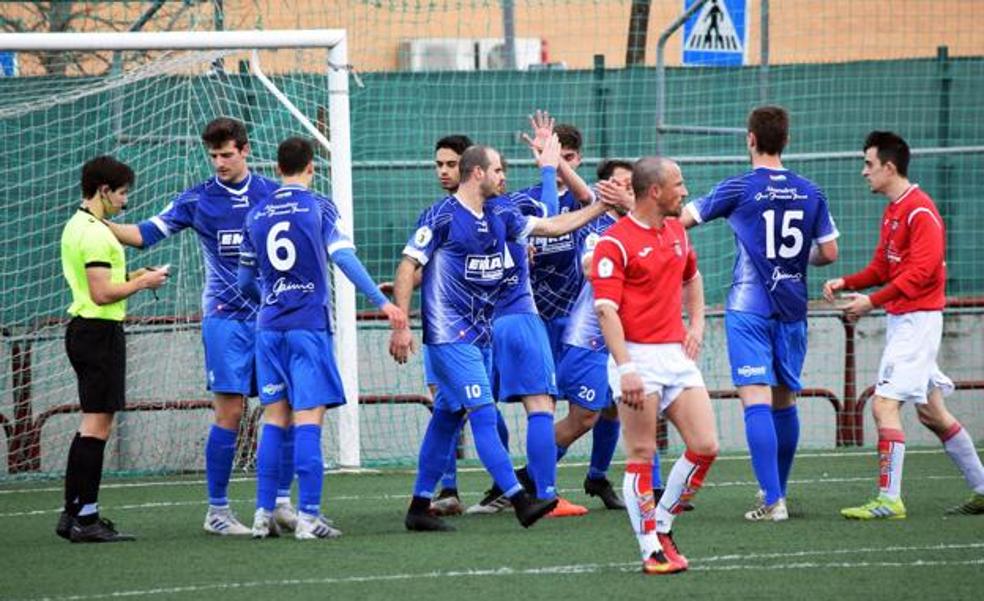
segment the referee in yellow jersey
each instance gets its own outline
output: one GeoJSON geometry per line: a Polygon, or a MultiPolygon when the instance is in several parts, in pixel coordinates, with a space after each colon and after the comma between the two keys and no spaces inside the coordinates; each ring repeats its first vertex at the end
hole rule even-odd
{"type": "Polygon", "coordinates": [[[63,271],[72,293],[72,303],[68,310],[72,318],[68,325],[65,339],[67,354],[78,378],[78,392],[83,415],[80,427],[70,446],[65,481],[65,504],[56,528],[57,535],[75,542],[112,542],[133,540],[133,536],[117,532],[111,521],[99,517],[97,501],[106,442],[111,432],[115,412],[123,409],[125,404],[125,343],[122,322],[125,316],[126,298],[142,289],[155,289],[163,285],[168,275],[166,267],[142,269],[127,276],[123,248],[103,220],[117,214],[125,207],[129,190],[134,181],[134,173],[129,166],[108,156],[100,156],[87,161],[82,168],[81,185],[84,201],[63,229],[61,241],[61,256],[63,271]]]}

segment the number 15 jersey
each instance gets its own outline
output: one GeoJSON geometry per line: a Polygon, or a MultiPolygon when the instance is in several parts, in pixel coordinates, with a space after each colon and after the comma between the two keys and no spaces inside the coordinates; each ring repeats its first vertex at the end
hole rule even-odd
{"type": "Polygon", "coordinates": [[[732,283],[726,305],[726,310],[752,313],[785,322],[799,321],[806,318],[808,296],[806,274],[812,242],[819,244],[838,238],[839,233],[829,211],[826,197],[817,185],[789,170],[760,167],[741,175],[722,181],[706,196],[687,205],[686,209],[697,222],[701,223],[722,217],[726,219],[735,236],[736,252],[732,283]]]}

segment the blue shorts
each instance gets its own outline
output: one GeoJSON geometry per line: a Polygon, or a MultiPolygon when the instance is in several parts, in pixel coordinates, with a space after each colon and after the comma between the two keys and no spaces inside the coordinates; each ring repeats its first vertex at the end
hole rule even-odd
{"type": "Polygon", "coordinates": [[[564,333],[570,320],[570,316],[562,316],[551,319],[544,319],[542,320],[546,327],[547,336],[555,364],[559,363],[564,351],[565,344],[562,341],[564,333]]]}
{"type": "Polygon", "coordinates": [[[558,381],[561,397],[589,411],[599,412],[612,404],[612,396],[608,381],[608,364],[609,352],[599,351],[574,346],[566,345],[557,370],[558,381]]]}
{"type": "Polygon", "coordinates": [[[783,385],[793,391],[802,390],[800,379],[807,348],[807,321],[783,322],[746,312],[728,311],[725,316],[728,352],[734,386],[755,385],[783,385]]]}
{"type": "Polygon", "coordinates": [[[207,389],[214,393],[237,394],[248,396],[256,396],[255,351],[255,341],[256,323],[252,321],[208,317],[202,320],[202,339],[204,347],[207,389]]]}
{"type": "Polygon", "coordinates": [[[434,401],[434,408],[454,412],[474,408],[493,403],[490,376],[492,357],[492,348],[462,343],[428,345],[431,364],[438,392],[434,401]]]}
{"type": "Polygon", "coordinates": [[[430,356],[428,345],[422,345],[422,355],[424,367],[424,376],[426,386],[436,385],[436,380],[430,356]]]}
{"type": "Polygon", "coordinates": [[[324,330],[296,330],[284,331],[270,330],[259,330],[257,337],[257,366],[261,403],[266,405],[286,398],[293,410],[298,411],[323,406],[333,407],[346,403],[344,390],[334,356],[331,336],[324,330]]]}
{"type": "Polygon", "coordinates": [[[556,369],[543,322],[538,315],[529,313],[511,314],[496,318],[493,322],[493,361],[497,400],[506,402],[519,401],[521,396],[544,394],[557,396],[556,369]]]}

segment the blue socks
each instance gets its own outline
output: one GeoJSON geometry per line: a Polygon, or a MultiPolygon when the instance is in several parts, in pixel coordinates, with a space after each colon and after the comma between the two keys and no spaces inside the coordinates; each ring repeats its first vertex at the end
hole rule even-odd
{"type": "Polygon", "coordinates": [[[290,426],[285,431],[282,443],[281,450],[278,481],[276,495],[277,499],[290,497],[291,486],[294,476],[294,427],[290,426]]]}
{"type": "MultiPolygon", "coordinates": [[[[592,430],[592,446],[590,463],[587,475],[587,479],[605,479],[619,440],[620,428],[620,421],[617,419],[611,420],[602,415],[595,424],[592,430]]],[[[658,463],[656,463],[655,472],[659,471],[658,463]]]]}
{"type": "Polygon", "coordinates": [[[294,426],[295,438],[295,456],[294,460],[298,481],[298,510],[310,515],[319,515],[320,511],[324,474],[324,468],[323,455],[321,447],[321,426],[312,424],[294,426]]]}
{"type": "Polygon", "coordinates": [[[502,443],[496,423],[498,413],[492,403],[475,409],[469,414],[468,419],[472,431],[477,453],[483,465],[492,477],[497,486],[509,497],[523,490],[517,479],[513,469],[509,455],[502,443]]]}
{"type": "Polygon", "coordinates": [[[419,451],[417,476],[415,482],[413,492],[413,497],[432,498],[435,487],[445,471],[449,457],[449,450],[453,450],[461,422],[461,414],[435,408],[429,423],[419,451]]]}
{"type": "Polygon", "coordinates": [[[659,452],[657,451],[653,454],[652,465],[652,483],[653,489],[663,489],[664,487],[661,477],[661,466],[659,452]]]}
{"type": "Polygon", "coordinates": [[[509,451],[509,431],[506,423],[501,411],[500,412],[497,407],[495,409],[497,421],[496,426],[501,443],[508,455],[509,451]]]}
{"type": "Polygon", "coordinates": [[[752,405],[745,408],[744,413],[746,437],[751,458],[752,466],[760,487],[765,493],[765,504],[770,505],[775,503],[782,495],[779,478],[777,455],[777,435],[770,405],[752,405]]]}
{"type": "MultiPolygon", "coordinates": [[[[288,430],[272,424],[264,424],[256,455],[256,507],[269,511],[274,510],[278,489],[278,481],[280,477],[284,441],[288,434],[288,430]]],[[[291,466],[294,462],[292,457],[291,466]]],[[[293,444],[291,450],[293,454],[293,444]]]]}
{"type": "Polygon", "coordinates": [[[209,505],[221,507],[228,505],[228,486],[232,470],[236,447],[237,431],[223,428],[213,424],[210,429],[205,448],[206,478],[209,501],[209,505]]]}
{"type": "Polygon", "coordinates": [[[554,430],[554,418],[552,413],[546,412],[533,412],[528,415],[527,434],[527,444],[528,470],[532,479],[536,484],[538,499],[551,499],[556,497],[556,469],[557,451],[554,430]]]}
{"type": "Polygon", "coordinates": [[[777,444],[777,453],[778,473],[782,497],[786,496],[788,478],[792,467],[798,443],[800,428],[797,406],[793,405],[784,409],[772,411],[776,434],[777,444]]]}
{"type": "Polygon", "coordinates": [[[448,454],[445,471],[441,479],[441,487],[444,489],[457,489],[457,455],[463,422],[459,417],[458,425],[452,439],[450,450],[448,454]]]}

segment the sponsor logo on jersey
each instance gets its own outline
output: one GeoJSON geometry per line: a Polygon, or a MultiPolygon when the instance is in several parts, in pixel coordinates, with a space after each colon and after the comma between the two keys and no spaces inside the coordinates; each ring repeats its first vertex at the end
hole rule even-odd
{"type": "Polygon", "coordinates": [[[286,387],[285,383],[278,383],[274,384],[270,383],[271,384],[265,384],[262,388],[262,392],[266,395],[271,396],[279,393],[284,391],[286,387]]]}
{"type": "Polygon", "coordinates": [[[277,304],[280,295],[290,292],[299,292],[303,294],[314,292],[316,287],[315,282],[298,282],[290,281],[285,277],[280,277],[275,282],[270,292],[266,297],[265,302],[268,305],[277,304]]]}
{"type": "Polygon", "coordinates": [[[220,256],[238,256],[243,237],[242,230],[217,230],[217,237],[218,251],[220,256]]]}
{"type": "Polygon", "coordinates": [[[259,211],[255,214],[254,219],[259,219],[262,217],[273,217],[285,215],[289,215],[299,213],[308,213],[310,209],[303,207],[299,207],[297,202],[292,202],[288,203],[276,204],[271,203],[266,205],[259,211]]]}
{"type": "Polygon", "coordinates": [[[776,266],[773,271],[772,276],[772,284],[769,291],[774,291],[780,282],[785,280],[800,281],[804,278],[803,273],[798,272],[790,273],[785,272],[778,266],[776,266]]]}
{"type": "Polygon", "coordinates": [[[652,251],[652,247],[647,246],[642,249],[638,254],[638,256],[644,258],[649,255],[652,251]]]}
{"type": "Polygon", "coordinates": [[[572,234],[569,233],[557,238],[552,238],[534,237],[530,239],[531,244],[535,246],[538,254],[551,254],[565,252],[574,249],[574,239],[572,234]]]}
{"type": "Polygon", "coordinates": [[[808,195],[800,193],[797,187],[774,187],[769,184],[764,191],[756,193],[754,200],[759,201],[765,200],[772,201],[789,201],[808,200],[808,195]]]}
{"type": "Polygon", "coordinates": [[[488,233],[489,229],[488,222],[484,219],[476,221],[477,230],[475,230],[479,233],[488,233]]]}
{"type": "Polygon", "coordinates": [[[739,367],[737,371],[738,375],[743,377],[762,376],[766,375],[766,366],[756,366],[744,365],[739,367]]]}
{"type": "Polygon", "coordinates": [[[489,255],[467,255],[465,262],[465,279],[472,281],[485,282],[490,282],[502,280],[504,269],[504,261],[502,253],[496,253],[489,255]]]}
{"type": "Polygon", "coordinates": [[[771,181],[786,181],[787,177],[785,175],[781,174],[773,174],[769,176],[771,181]]]}

